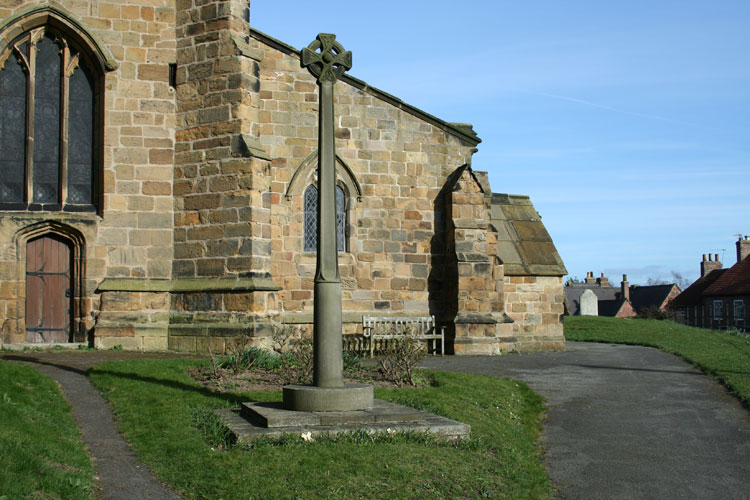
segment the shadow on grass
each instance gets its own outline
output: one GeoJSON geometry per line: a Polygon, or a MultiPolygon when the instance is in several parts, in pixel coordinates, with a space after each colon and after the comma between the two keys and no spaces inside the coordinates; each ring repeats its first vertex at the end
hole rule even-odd
{"type": "Polygon", "coordinates": [[[161,378],[146,376],[131,372],[123,372],[98,368],[97,365],[85,369],[62,363],[58,363],[42,360],[33,356],[7,355],[2,358],[11,361],[17,361],[46,366],[48,366],[82,375],[90,379],[90,374],[94,372],[101,374],[144,383],[160,385],[164,387],[181,391],[191,392],[207,398],[218,399],[237,406],[251,399],[248,394],[232,392],[220,392],[209,389],[196,383],[195,385],[165,378],[161,378]]]}
{"type": "Polygon", "coordinates": [[[208,398],[222,400],[234,406],[238,406],[243,402],[258,399],[252,398],[247,393],[225,392],[214,391],[196,383],[195,385],[178,381],[176,380],[146,376],[130,372],[123,372],[108,370],[94,367],[87,372],[87,377],[93,372],[98,374],[121,378],[143,383],[160,385],[166,388],[193,393],[208,398]]]}

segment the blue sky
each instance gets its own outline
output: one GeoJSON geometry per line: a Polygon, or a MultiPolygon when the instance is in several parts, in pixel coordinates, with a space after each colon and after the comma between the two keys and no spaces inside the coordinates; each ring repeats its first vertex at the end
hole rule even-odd
{"type": "Polygon", "coordinates": [[[684,1],[499,1],[381,0],[377,2],[330,0],[326,2],[251,0],[251,26],[298,48],[308,45],[319,32],[331,32],[354,55],[351,74],[447,121],[472,123],[483,141],[473,159],[473,169],[488,171],[494,192],[530,195],[572,277],[584,277],[587,271],[603,272],[616,284],[626,272],[630,282],[644,284],[648,278],[670,280],[674,270],[692,281],[697,278],[702,253],[718,253],[726,268],[735,263],[735,234],[750,234],[750,3],[746,0],[684,1]]]}

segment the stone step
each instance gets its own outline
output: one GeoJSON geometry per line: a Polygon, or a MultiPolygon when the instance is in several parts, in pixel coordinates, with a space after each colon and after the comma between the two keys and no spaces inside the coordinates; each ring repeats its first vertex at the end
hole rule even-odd
{"type": "Polygon", "coordinates": [[[372,409],[343,412],[302,412],[283,409],[282,403],[243,403],[240,409],[228,409],[216,410],[217,415],[223,418],[227,426],[241,444],[250,442],[261,437],[271,438],[291,434],[301,434],[309,432],[311,436],[334,435],[364,430],[369,433],[408,431],[430,433],[441,439],[467,439],[470,434],[470,426],[447,418],[382,400],[375,400],[372,409]]]}

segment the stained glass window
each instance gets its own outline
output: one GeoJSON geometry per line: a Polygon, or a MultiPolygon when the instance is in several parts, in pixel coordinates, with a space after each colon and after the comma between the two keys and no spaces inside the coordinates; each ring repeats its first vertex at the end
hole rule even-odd
{"type": "MultiPolygon", "coordinates": [[[[318,190],[316,186],[310,184],[304,193],[304,220],[303,224],[304,232],[304,251],[316,251],[318,230],[317,223],[318,199],[318,190]]],[[[337,232],[337,248],[339,252],[346,251],[345,227],[346,225],[346,203],[344,190],[340,186],[336,186],[336,210],[337,232]]]]}
{"type": "Polygon", "coordinates": [[[80,59],[81,55],[69,47],[66,36],[41,26],[15,39],[0,57],[0,173],[0,209],[94,210],[94,172],[96,144],[95,126],[96,116],[95,78],[90,68],[80,59]]]}
{"type": "Polygon", "coordinates": [[[94,87],[92,78],[83,68],[70,76],[70,103],[68,144],[69,142],[68,159],[68,203],[83,205],[93,205],[93,200],[92,192],[93,182],[94,149],[93,145],[94,129],[94,87]]]}
{"type": "Polygon", "coordinates": [[[60,141],[61,108],[60,95],[61,69],[60,48],[46,35],[37,45],[35,83],[34,119],[33,184],[33,201],[42,204],[55,204],[59,202],[58,189],[60,157],[59,151],[60,141]]]}
{"type": "Polygon", "coordinates": [[[26,78],[20,63],[12,54],[5,64],[5,69],[0,72],[0,128],[0,173],[0,204],[20,204],[24,203],[25,163],[25,152],[26,78]]]}

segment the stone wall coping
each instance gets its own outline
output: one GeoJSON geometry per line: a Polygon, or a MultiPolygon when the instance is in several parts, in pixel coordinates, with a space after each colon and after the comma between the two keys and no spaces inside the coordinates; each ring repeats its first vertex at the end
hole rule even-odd
{"type": "Polygon", "coordinates": [[[504,276],[532,276],[555,277],[560,277],[564,276],[559,266],[553,265],[529,265],[527,269],[523,264],[513,263],[504,263],[504,276]]]}
{"type": "Polygon", "coordinates": [[[266,277],[232,278],[212,278],[159,279],[121,278],[106,278],[98,285],[97,292],[114,291],[153,292],[207,292],[222,291],[239,292],[262,291],[277,291],[283,289],[273,279],[266,277]]]}
{"type": "MultiPolygon", "coordinates": [[[[446,122],[420,109],[406,103],[400,99],[377,88],[371,86],[365,82],[348,74],[340,76],[340,80],[393,106],[429,123],[462,140],[474,146],[482,142],[478,135],[474,132],[470,124],[446,122]]],[[[290,56],[299,57],[299,50],[285,43],[251,27],[249,33],[251,37],[265,44],[290,56]]]]}

